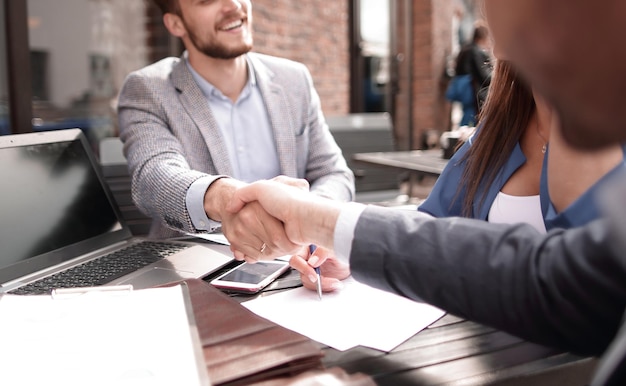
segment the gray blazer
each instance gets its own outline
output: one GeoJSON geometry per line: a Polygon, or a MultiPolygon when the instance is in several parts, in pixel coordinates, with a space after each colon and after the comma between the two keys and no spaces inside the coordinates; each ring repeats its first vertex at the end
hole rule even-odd
{"type": "MultiPolygon", "coordinates": [[[[185,202],[187,190],[194,181],[206,175],[233,175],[225,143],[217,123],[205,98],[189,71],[183,58],[167,58],[130,74],[127,78],[120,93],[118,104],[120,134],[132,179],[132,197],[139,209],[153,218],[150,237],[163,238],[179,235],[178,231],[197,232],[190,219],[185,202]]],[[[259,54],[249,53],[272,126],[282,174],[287,176],[307,179],[315,193],[338,200],[349,201],[354,199],[354,177],[331,134],[323,116],[319,97],[314,88],[310,74],[304,65],[288,60],[259,54]]]]}
{"type": "MultiPolygon", "coordinates": [[[[583,227],[566,230],[555,229],[542,236],[528,224],[506,225],[459,218],[432,219],[415,212],[373,207],[366,208],[357,223],[350,258],[351,272],[356,279],[376,287],[414,299],[420,299],[454,314],[486,324],[538,343],[589,355],[600,355],[606,350],[622,323],[626,300],[626,175],[620,184],[611,186],[601,202],[610,210],[610,215],[583,227]]],[[[626,363],[626,335],[612,347],[618,363],[626,363]]],[[[621,384],[626,384],[626,372],[622,372],[621,384]]]]}

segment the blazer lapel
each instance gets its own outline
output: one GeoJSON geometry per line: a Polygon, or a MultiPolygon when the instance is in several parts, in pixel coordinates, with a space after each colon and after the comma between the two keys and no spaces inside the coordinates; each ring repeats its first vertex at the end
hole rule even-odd
{"type": "Polygon", "coordinates": [[[180,61],[172,71],[172,80],[173,84],[180,93],[180,98],[182,106],[194,122],[198,131],[203,137],[214,166],[216,174],[233,175],[233,171],[231,166],[227,149],[220,129],[211,111],[206,98],[196,83],[191,73],[187,67],[186,60],[182,56],[180,61]]]}
{"type": "Polygon", "coordinates": [[[288,176],[297,177],[297,166],[295,161],[297,158],[295,153],[296,145],[295,132],[296,128],[292,118],[289,114],[289,101],[286,99],[283,87],[279,84],[273,81],[274,73],[252,54],[247,54],[253,64],[258,86],[261,92],[268,114],[273,131],[276,146],[278,154],[282,174],[288,176]]]}

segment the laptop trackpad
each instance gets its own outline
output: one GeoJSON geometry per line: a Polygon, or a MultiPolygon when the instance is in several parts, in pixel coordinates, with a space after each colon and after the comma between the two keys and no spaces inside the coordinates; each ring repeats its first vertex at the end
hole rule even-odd
{"type": "Polygon", "coordinates": [[[193,273],[182,271],[178,271],[171,269],[155,267],[147,271],[145,271],[116,284],[132,284],[134,289],[148,288],[164,284],[165,283],[174,282],[194,277],[193,273]]]}
{"type": "Polygon", "coordinates": [[[178,281],[190,278],[200,278],[216,271],[234,260],[228,247],[220,245],[216,246],[194,245],[189,248],[167,257],[124,277],[123,277],[109,284],[115,285],[124,284],[132,284],[135,289],[154,287],[166,283],[178,281]]]}

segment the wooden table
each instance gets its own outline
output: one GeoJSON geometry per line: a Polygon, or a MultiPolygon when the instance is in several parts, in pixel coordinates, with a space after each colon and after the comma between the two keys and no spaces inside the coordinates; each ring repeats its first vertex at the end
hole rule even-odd
{"type": "MultiPolygon", "coordinates": [[[[448,314],[388,353],[363,347],[358,347],[343,352],[319,344],[325,355],[323,361],[327,368],[338,366],[350,373],[360,372],[370,375],[378,385],[396,386],[401,385],[501,385],[512,386],[531,385],[535,386],[554,385],[582,386],[588,383],[596,364],[596,359],[580,357],[572,354],[530,343],[500,331],[448,314]]],[[[292,270],[264,290],[260,296],[271,296],[272,292],[300,285],[299,274],[292,270]]],[[[251,295],[233,295],[240,301],[251,299],[251,295]]],[[[371,333],[384,334],[384,329],[371,333]]]]}
{"type": "Polygon", "coordinates": [[[413,196],[413,189],[423,176],[428,175],[435,176],[439,176],[447,164],[449,160],[442,157],[442,150],[436,149],[432,150],[423,150],[382,152],[358,153],[353,155],[353,161],[367,164],[404,170],[409,172],[409,180],[410,184],[409,196],[413,196]]]}

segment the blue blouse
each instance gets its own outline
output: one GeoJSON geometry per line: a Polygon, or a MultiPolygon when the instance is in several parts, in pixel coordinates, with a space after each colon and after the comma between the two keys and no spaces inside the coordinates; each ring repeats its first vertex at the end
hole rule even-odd
{"type": "MultiPolygon", "coordinates": [[[[540,180],[540,202],[546,230],[557,228],[569,228],[583,225],[599,217],[601,213],[596,203],[595,197],[601,186],[615,174],[626,171],[626,161],[622,162],[604,176],[562,212],[558,213],[551,202],[548,191],[547,174],[547,153],[543,165],[540,180]]],[[[425,201],[419,206],[417,210],[439,217],[461,216],[463,198],[467,193],[467,189],[462,187],[457,196],[457,190],[466,163],[461,161],[462,157],[466,154],[473,140],[473,136],[459,149],[451,159],[436,182],[431,192],[425,201]]],[[[473,203],[473,218],[486,220],[493,202],[504,185],[516,170],[526,162],[526,158],[518,142],[511,155],[498,174],[490,187],[481,182],[473,203]],[[487,192],[483,203],[479,206],[484,190],[487,192]]]]}

